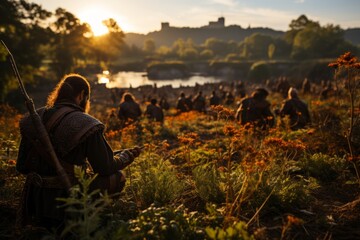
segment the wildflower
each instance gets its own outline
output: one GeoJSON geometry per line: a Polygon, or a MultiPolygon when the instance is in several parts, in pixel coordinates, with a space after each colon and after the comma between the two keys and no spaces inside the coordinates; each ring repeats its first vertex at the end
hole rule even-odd
{"type": "Polygon", "coordinates": [[[353,63],[353,67],[357,69],[360,69],[360,63],[359,62],[354,64],[353,63]]]}
{"type": "Polygon", "coordinates": [[[263,160],[259,160],[261,161],[257,161],[256,160],[255,165],[261,168],[265,167],[266,165],[265,161],[263,160]]]}
{"type": "Polygon", "coordinates": [[[305,150],[306,148],[306,147],[300,140],[286,141],[280,138],[272,137],[264,140],[264,145],[274,146],[281,149],[286,150],[305,150]]]}
{"type": "Polygon", "coordinates": [[[147,143],[145,143],[143,144],[144,148],[149,149],[151,145],[147,143]]]}
{"type": "Polygon", "coordinates": [[[336,62],[332,63],[329,63],[328,66],[333,68],[336,69],[339,67],[339,64],[336,62]]]}
{"type": "Polygon", "coordinates": [[[220,166],[219,168],[218,166],[218,170],[221,172],[225,172],[225,167],[224,166],[220,166]]]}
{"type": "Polygon", "coordinates": [[[321,105],[321,101],[317,100],[313,100],[315,101],[311,101],[311,104],[315,106],[320,106],[321,105]]]}
{"type": "Polygon", "coordinates": [[[223,110],[224,106],[222,105],[217,105],[213,106],[210,106],[210,107],[212,111],[219,112],[223,110]]]}
{"type": "Polygon", "coordinates": [[[15,165],[16,163],[17,162],[13,159],[12,159],[8,161],[8,164],[11,165],[15,165]]]}
{"type": "Polygon", "coordinates": [[[358,61],[357,63],[357,58],[350,53],[352,52],[346,52],[346,53],[342,55],[338,58],[336,62],[330,63],[327,65],[330,67],[332,67],[336,69],[343,66],[347,68],[358,68],[360,67],[358,61]]]}
{"type": "Polygon", "coordinates": [[[348,156],[347,159],[348,161],[353,162],[360,160],[360,156],[348,156]]]}
{"type": "Polygon", "coordinates": [[[315,129],[313,128],[309,129],[308,128],[307,132],[310,136],[311,135],[315,133],[315,129]]]}
{"type": "Polygon", "coordinates": [[[286,142],[282,139],[281,138],[271,137],[272,138],[268,138],[264,140],[264,144],[267,145],[283,146],[286,146],[286,142]]]}
{"type": "Polygon", "coordinates": [[[288,223],[294,225],[299,225],[303,224],[303,220],[299,218],[289,215],[288,214],[287,219],[288,223]]]}
{"type": "Polygon", "coordinates": [[[274,117],[272,116],[268,116],[266,119],[269,121],[273,120],[274,117]]]}
{"type": "Polygon", "coordinates": [[[235,135],[237,132],[237,130],[234,125],[230,124],[226,124],[228,125],[225,125],[223,129],[224,133],[225,134],[231,136],[235,135]]]}
{"type": "Polygon", "coordinates": [[[215,106],[211,106],[211,110],[215,112],[222,117],[228,118],[229,117],[234,116],[235,113],[233,109],[227,108],[222,105],[217,105],[215,106]]]}
{"type": "Polygon", "coordinates": [[[192,145],[198,137],[198,134],[194,133],[189,133],[187,134],[186,134],[182,136],[178,136],[178,139],[182,144],[187,145],[192,145]]]}
{"type": "Polygon", "coordinates": [[[109,140],[116,139],[114,138],[119,138],[120,134],[120,131],[118,130],[111,130],[106,133],[105,134],[106,138],[109,140]]]}
{"type": "Polygon", "coordinates": [[[168,140],[165,140],[161,142],[161,148],[165,150],[169,148],[170,146],[170,144],[166,141],[168,140]]]}

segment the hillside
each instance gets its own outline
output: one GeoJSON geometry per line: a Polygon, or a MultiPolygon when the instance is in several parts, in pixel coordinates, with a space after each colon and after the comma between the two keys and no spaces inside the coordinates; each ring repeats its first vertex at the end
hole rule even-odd
{"type": "MultiPolygon", "coordinates": [[[[231,26],[216,28],[210,28],[206,27],[194,28],[182,27],[184,28],[170,27],[164,28],[158,31],[154,31],[147,34],[129,33],[125,33],[125,42],[129,45],[134,45],[139,47],[143,47],[144,40],[151,39],[155,41],[156,47],[164,46],[172,46],[173,42],[180,38],[185,39],[191,38],[195,44],[201,44],[205,42],[205,40],[212,37],[226,41],[232,40],[237,42],[241,42],[247,37],[255,33],[259,33],[276,37],[280,37],[286,32],[271,29],[269,28],[243,28],[237,25],[231,25],[231,26]]],[[[355,45],[360,45],[360,28],[354,28],[345,30],[344,38],[350,42],[355,45]]]]}
{"type": "Polygon", "coordinates": [[[344,38],[350,42],[355,45],[360,45],[360,28],[353,28],[345,30],[345,33],[344,38]]]}
{"type": "Polygon", "coordinates": [[[249,28],[245,29],[240,27],[236,25],[229,26],[220,28],[208,28],[204,27],[198,28],[188,28],[186,27],[182,28],[170,27],[157,31],[151,32],[147,34],[127,33],[125,39],[126,43],[130,45],[134,45],[142,47],[145,40],[150,39],[154,40],[157,47],[164,45],[167,46],[171,46],[173,42],[180,38],[185,39],[191,38],[195,44],[201,44],[205,42],[205,40],[212,37],[223,40],[228,41],[232,40],[237,42],[242,41],[247,37],[255,33],[260,33],[277,37],[282,36],[284,32],[271,29],[267,28],[249,28]]]}

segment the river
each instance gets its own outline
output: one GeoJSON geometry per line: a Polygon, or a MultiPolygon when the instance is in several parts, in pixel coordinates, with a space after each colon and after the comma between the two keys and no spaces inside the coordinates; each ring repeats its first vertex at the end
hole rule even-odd
{"type": "Polygon", "coordinates": [[[107,88],[127,88],[132,87],[134,88],[145,85],[152,85],[156,84],[157,87],[160,87],[170,85],[174,88],[178,88],[182,86],[195,86],[196,84],[215,83],[223,81],[224,79],[210,76],[206,76],[196,75],[192,76],[187,79],[157,80],[149,80],[146,75],[146,72],[119,72],[115,74],[110,74],[106,70],[101,74],[97,75],[98,79],[98,83],[105,84],[107,88]]]}

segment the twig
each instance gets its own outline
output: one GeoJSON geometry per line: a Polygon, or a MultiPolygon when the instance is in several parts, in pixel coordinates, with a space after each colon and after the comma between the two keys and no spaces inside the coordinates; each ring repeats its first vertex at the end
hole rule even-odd
{"type": "Polygon", "coordinates": [[[256,212],[252,218],[248,221],[247,225],[250,225],[258,215],[267,202],[274,191],[275,189],[275,188],[274,186],[272,190],[269,194],[260,207],[256,212]]]}

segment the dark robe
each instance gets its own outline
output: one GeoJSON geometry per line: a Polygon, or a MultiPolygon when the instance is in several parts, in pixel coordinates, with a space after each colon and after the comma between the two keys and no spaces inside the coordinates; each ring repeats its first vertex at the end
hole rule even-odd
{"type": "Polygon", "coordinates": [[[311,122],[310,114],[308,108],[308,107],[304,102],[297,98],[292,98],[285,101],[280,111],[280,116],[284,117],[285,116],[289,116],[290,120],[290,126],[292,130],[295,130],[303,128],[311,122]]]}
{"type": "MultiPolygon", "coordinates": [[[[73,166],[85,166],[89,163],[93,172],[99,175],[92,185],[92,189],[106,190],[113,193],[122,191],[124,184],[124,180],[120,170],[125,167],[119,156],[114,154],[111,148],[103,136],[104,125],[99,121],[91,116],[83,112],[77,105],[69,103],[62,103],[48,109],[44,108],[37,110],[43,121],[44,125],[49,121],[56,112],[65,107],[73,110],[64,116],[49,129],[49,135],[58,158],[67,172],[70,179],[74,180],[73,166]]],[[[41,149],[35,147],[37,139],[37,133],[31,122],[31,118],[27,115],[20,121],[20,129],[22,137],[20,144],[17,161],[16,168],[20,173],[27,175],[26,183],[25,183],[21,208],[22,214],[21,225],[32,224],[42,226],[48,228],[55,227],[62,223],[64,219],[64,209],[57,207],[62,204],[56,199],[67,197],[67,191],[60,181],[54,168],[49,162],[41,149]]]]}
{"type": "Polygon", "coordinates": [[[253,97],[248,97],[250,98],[246,98],[241,102],[239,107],[236,113],[235,117],[240,123],[240,124],[244,125],[248,123],[254,124],[254,125],[263,129],[267,127],[268,126],[272,127],[274,124],[274,116],[271,112],[270,108],[270,104],[267,100],[261,99],[256,99],[253,97]]]}
{"type": "Polygon", "coordinates": [[[152,104],[149,104],[146,109],[145,114],[150,120],[158,122],[163,122],[164,120],[164,116],[162,108],[160,106],[152,104]]]}
{"type": "Polygon", "coordinates": [[[133,101],[124,101],[126,102],[122,102],[119,106],[119,110],[118,115],[119,119],[125,122],[128,122],[129,120],[135,122],[139,119],[142,113],[140,107],[140,106],[137,102],[133,101]]]}

